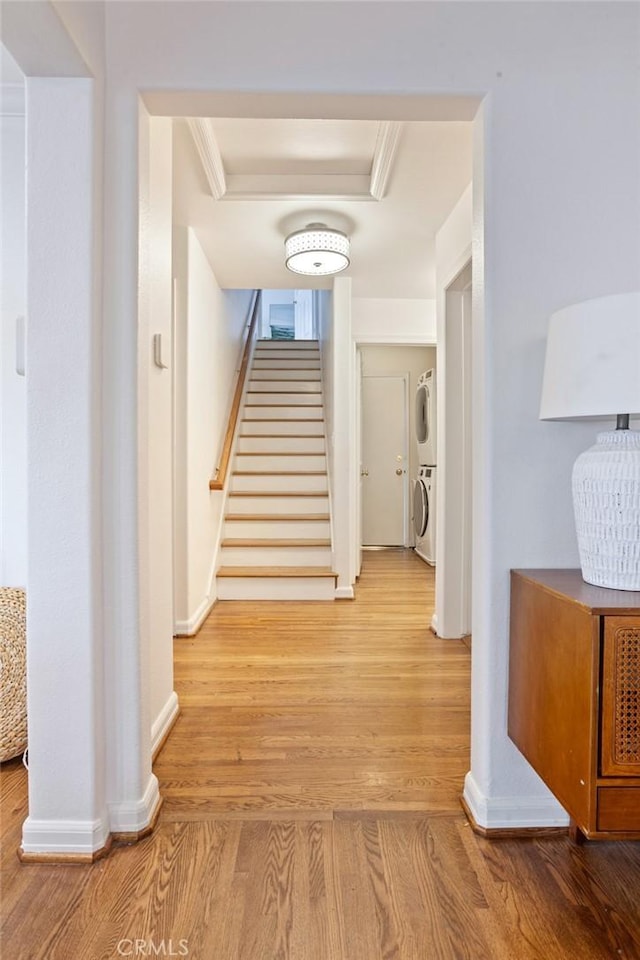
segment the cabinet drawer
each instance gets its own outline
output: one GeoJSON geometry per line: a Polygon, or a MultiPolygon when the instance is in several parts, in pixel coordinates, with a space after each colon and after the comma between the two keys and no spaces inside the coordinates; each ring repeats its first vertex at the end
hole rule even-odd
{"type": "Polygon", "coordinates": [[[598,789],[598,830],[607,831],[640,831],[640,787],[612,787],[598,789]]]}

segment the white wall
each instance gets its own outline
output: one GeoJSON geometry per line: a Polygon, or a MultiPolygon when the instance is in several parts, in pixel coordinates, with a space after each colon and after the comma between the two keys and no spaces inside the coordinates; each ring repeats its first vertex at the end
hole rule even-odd
{"type": "Polygon", "coordinates": [[[99,505],[101,494],[100,459],[100,306],[96,276],[96,220],[101,216],[94,188],[100,167],[91,133],[99,102],[90,79],[28,78],[27,87],[29,135],[27,139],[28,203],[28,439],[29,468],[27,486],[29,519],[27,601],[27,677],[29,756],[29,815],[23,829],[23,848],[27,854],[50,850],[88,854],[104,845],[111,828],[106,806],[112,789],[106,772],[107,716],[104,684],[105,664],[101,615],[103,608],[103,564],[99,505]]]}
{"type": "Polygon", "coordinates": [[[333,286],[330,343],[326,364],[323,360],[323,370],[330,369],[329,380],[323,387],[329,408],[327,430],[328,462],[330,475],[334,562],[334,569],[337,574],[337,597],[351,598],[356,577],[357,559],[354,550],[357,536],[356,489],[356,472],[359,468],[358,456],[353,439],[356,434],[355,375],[356,352],[351,333],[351,279],[346,277],[336,277],[333,286]]]}
{"type": "MultiPolygon", "coordinates": [[[[538,409],[547,319],[558,307],[588,298],[637,288],[640,245],[640,130],[629,118],[637,116],[639,8],[628,3],[381,3],[255,4],[237,4],[119,3],[102,6],[108,32],[105,122],[104,374],[103,447],[105,489],[96,491],[94,511],[102,514],[106,575],[104,618],[118,651],[108,697],[118,706],[122,734],[111,749],[120,764],[119,784],[135,797],[148,771],[149,748],[143,737],[145,663],[138,626],[137,545],[137,212],[138,91],[280,91],[304,106],[304,94],[350,95],[350,109],[395,118],[467,113],[470,90],[485,100],[475,122],[474,207],[474,416],[480,453],[476,465],[474,510],[480,518],[475,543],[472,768],[465,793],[478,822],[485,826],[557,823],[558,809],[506,735],[509,569],[515,566],[565,566],[577,564],[569,479],[572,462],[597,432],[590,424],[539,423],[538,409]],[[276,59],[264,45],[264,35],[277,35],[289,55],[276,59]],[[318,55],[308,55],[310,34],[318,55]]],[[[5,39],[23,68],[52,46],[45,31],[32,42],[26,29],[5,39]]],[[[57,588],[42,567],[39,582],[43,613],[55,608],[57,588]]],[[[57,722],[64,754],[76,753],[75,732],[57,722]]],[[[70,4],[77,18],[94,16],[94,4],[70,4]]],[[[240,96],[231,111],[259,110],[259,98],[250,104],[240,96]]],[[[44,446],[56,465],[70,451],[44,446]]]]}
{"type": "MultiPolygon", "coordinates": [[[[437,320],[442,322],[442,298],[446,288],[460,271],[470,257],[473,228],[472,184],[470,183],[461,196],[436,234],[436,285],[437,293],[436,308],[437,320]]],[[[440,335],[441,329],[439,325],[436,332],[440,335]]]]}
{"type": "Polygon", "coordinates": [[[352,332],[354,340],[360,343],[386,343],[427,344],[436,342],[436,308],[435,301],[414,299],[352,298],[352,332]]]}
{"type": "Polygon", "coordinates": [[[468,319],[463,310],[462,292],[446,292],[471,259],[473,226],[472,188],[470,184],[436,235],[437,332],[439,357],[438,396],[438,443],[436,569],[436,599],[433,626],[439,636],[450,638],[460,637],[470,631],[471,625],[463,595],[464,591],[461,571],[469,559],[462,556],[465,541],[463,532],[465,449],[462,420],[464,416],[466,392],[471,386],[470,370],[466,375],[467,382],[463,382],[463,352],[468,319]]]}
{"type": "Polygon", "coordinates": [[[337,575],[336,597],[352,598],[356,572],[356,557],[353,550],[356,538],[355,472],[358,468],[357,455],[352,439],[355,433],[355,348],[350,333],[351,283],[350,278],[338,277],[334,281],[332,294],[321,292],[319,296],[319,336],[321,355],[329,485],[331,505],[333,568],[337,575]]]}
{"type": "Polygon", "coordinates": [[[193,633],[215,600],[215,573],[216,552],[225,493],[208,489],[222,449],[243,341],[253,291],[221,291],[194,231],[186,227],[176,227],[174,231],[174,275],[180,292],[176,317],[176,395],[178,420],[176,424],[176,478],[178,483],[176,503],[176,632],[193,633]]]}
{"type": "Polygon", "coordinates": [[[25,587],[27,580],[27,538],[26,379],[16,373],[16,320],[18,316],[26,317],[26,283],[25,232],[26,226],[24,81],[0,87],[0,141],[2,145],[2,162],[0,166],[1,247],[0,284],[1,318],[0,359],[0,584],[25,587]]]}
{"type": "Polygon", "coordinates": [[[364,94],[385,90],[390,96],[411,89],[414,96],[431,92],[487,95],[476,125],[477,154],[474,175],[474,261],[477,266],[474,325],[478,340],[474,355],[480,459],[476,470],[476,492],[482,520],[477,557],[472,777],[469,800],[483,825],[553,819],[557,810],[506,735],[509,567],[521,565],[569,565],[577,562],[568,478],[573,460],[595,432],[587,426],[538,423],[537,414],[547,316],[563,304],[636,286],[640,223],[639,136],[627,117],[636,115],[638,11],[634,5],[605,3],[574,4],[380,4],[370,5],[366,34],[361,30],[363,4],[298,5],[292,18],[289,6],[255,5],[249,20],[244,5],[216,7],[216,34],[207,29],[207,5],[192,5],[175,19],[169,7],[110,5],[108,12],[114,71],[130,72],[138,86],[198,90],[268,90],[364,94]],[[290,53],[285,63],[265,57],[259,38],[276,30],[290,53]],[[307,35],[314,35],[322,61],[308,57],[307,35]],[[159,45],[171,58],[156,56],[159,45]],[[238,48],[253,55],[237,58],[238,48]]]}
{"type": "Polygon", "coordinates": [[[168,118],[149,118],[145,111],[142,115],[140,147],[140,219],[139,374],[140,413],[146,442],[140,448],[139,481],[143,493],[139,520],[141,561],[140,603],[143,634],[148,637],[150,677],[149,701],[153,748],[161,742],[178,709],[177,697],[173,689],[173,508],[172,470],[173,456],[172,421],[173,373],[172,342],[172,121],[168,118]],[[161,335],[163,370],[154,363],[153,335],[161,335]]]}
{"type": "Polygon", "coordinates": [[[426,370],[436,367],[436,347],[397,346],[391,345],[362,345],[360,349],[362,360],[362,376],[408,376],[409,386],[408,411],[409,419],[409,452],[408,461],[410,497],[407,506],[409,521],[410,544],[415,544],[412,519],[412,491],[419,467],[415,425],[415,399],[418,378],[426,370]]]}
{"type": "Polygon", "coordinates": [[[202,173],[199,159],[186,124],[182,121],[173,121],[173,273],[176,297],[175,318],[175,441],[174,601],[175,631],[181,635],[195,632],[216,599],[215,583],[216,551],[222,519],[225,493],[209,489],[222,449],[253,291],[225,291],[220,288],[193,226],[194,199],[202,188],[202,173]]]}

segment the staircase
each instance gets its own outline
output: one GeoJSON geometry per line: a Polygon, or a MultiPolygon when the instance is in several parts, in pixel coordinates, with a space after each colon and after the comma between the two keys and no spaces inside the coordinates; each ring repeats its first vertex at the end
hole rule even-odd
{"type": "Polygon", "coordinates": [[[256,344],[240,427],[228,498],[221,549],[222,566],[217,570],[217,591],[219,600],[334,600],[336,579],[332,569],[329,505],[319,348],[317,341],[284,341],[262,340],[256,344]]]}

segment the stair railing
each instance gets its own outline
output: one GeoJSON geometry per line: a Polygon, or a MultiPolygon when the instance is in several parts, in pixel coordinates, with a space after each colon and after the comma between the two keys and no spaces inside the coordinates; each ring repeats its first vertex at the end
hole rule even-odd
{"type": "Polygon", "coordinates": [[[255,332],[260,310],[261,291],[255,291],[251,317],[248,324],[241,364],[237,375],[236,384],[227,427],[219,463],[209,484],[210,490],[223,490],[224,488],[229,467],[238,418],[255,332]]]}

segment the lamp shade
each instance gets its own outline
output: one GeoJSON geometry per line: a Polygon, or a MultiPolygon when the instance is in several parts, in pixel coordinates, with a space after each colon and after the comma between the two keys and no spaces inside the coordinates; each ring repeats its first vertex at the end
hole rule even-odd
{"type": "Polygon", "coordinates": [[[640,415],[640,291],[594,299],[559,310],[550,317],[540,412],[540,419],[559,420],[585,418],[611,419],[620,414],[640,415]]]}
{"type": "Polygon", "coordinates": [[[350,244],[349,239],[343,232],[330,228],[323,224],[314,223],[289,235],[285,242],[286,267],[290,270],[300,274],[318,276],[335,274],[349,266],[349,258],[350,244]]]}

